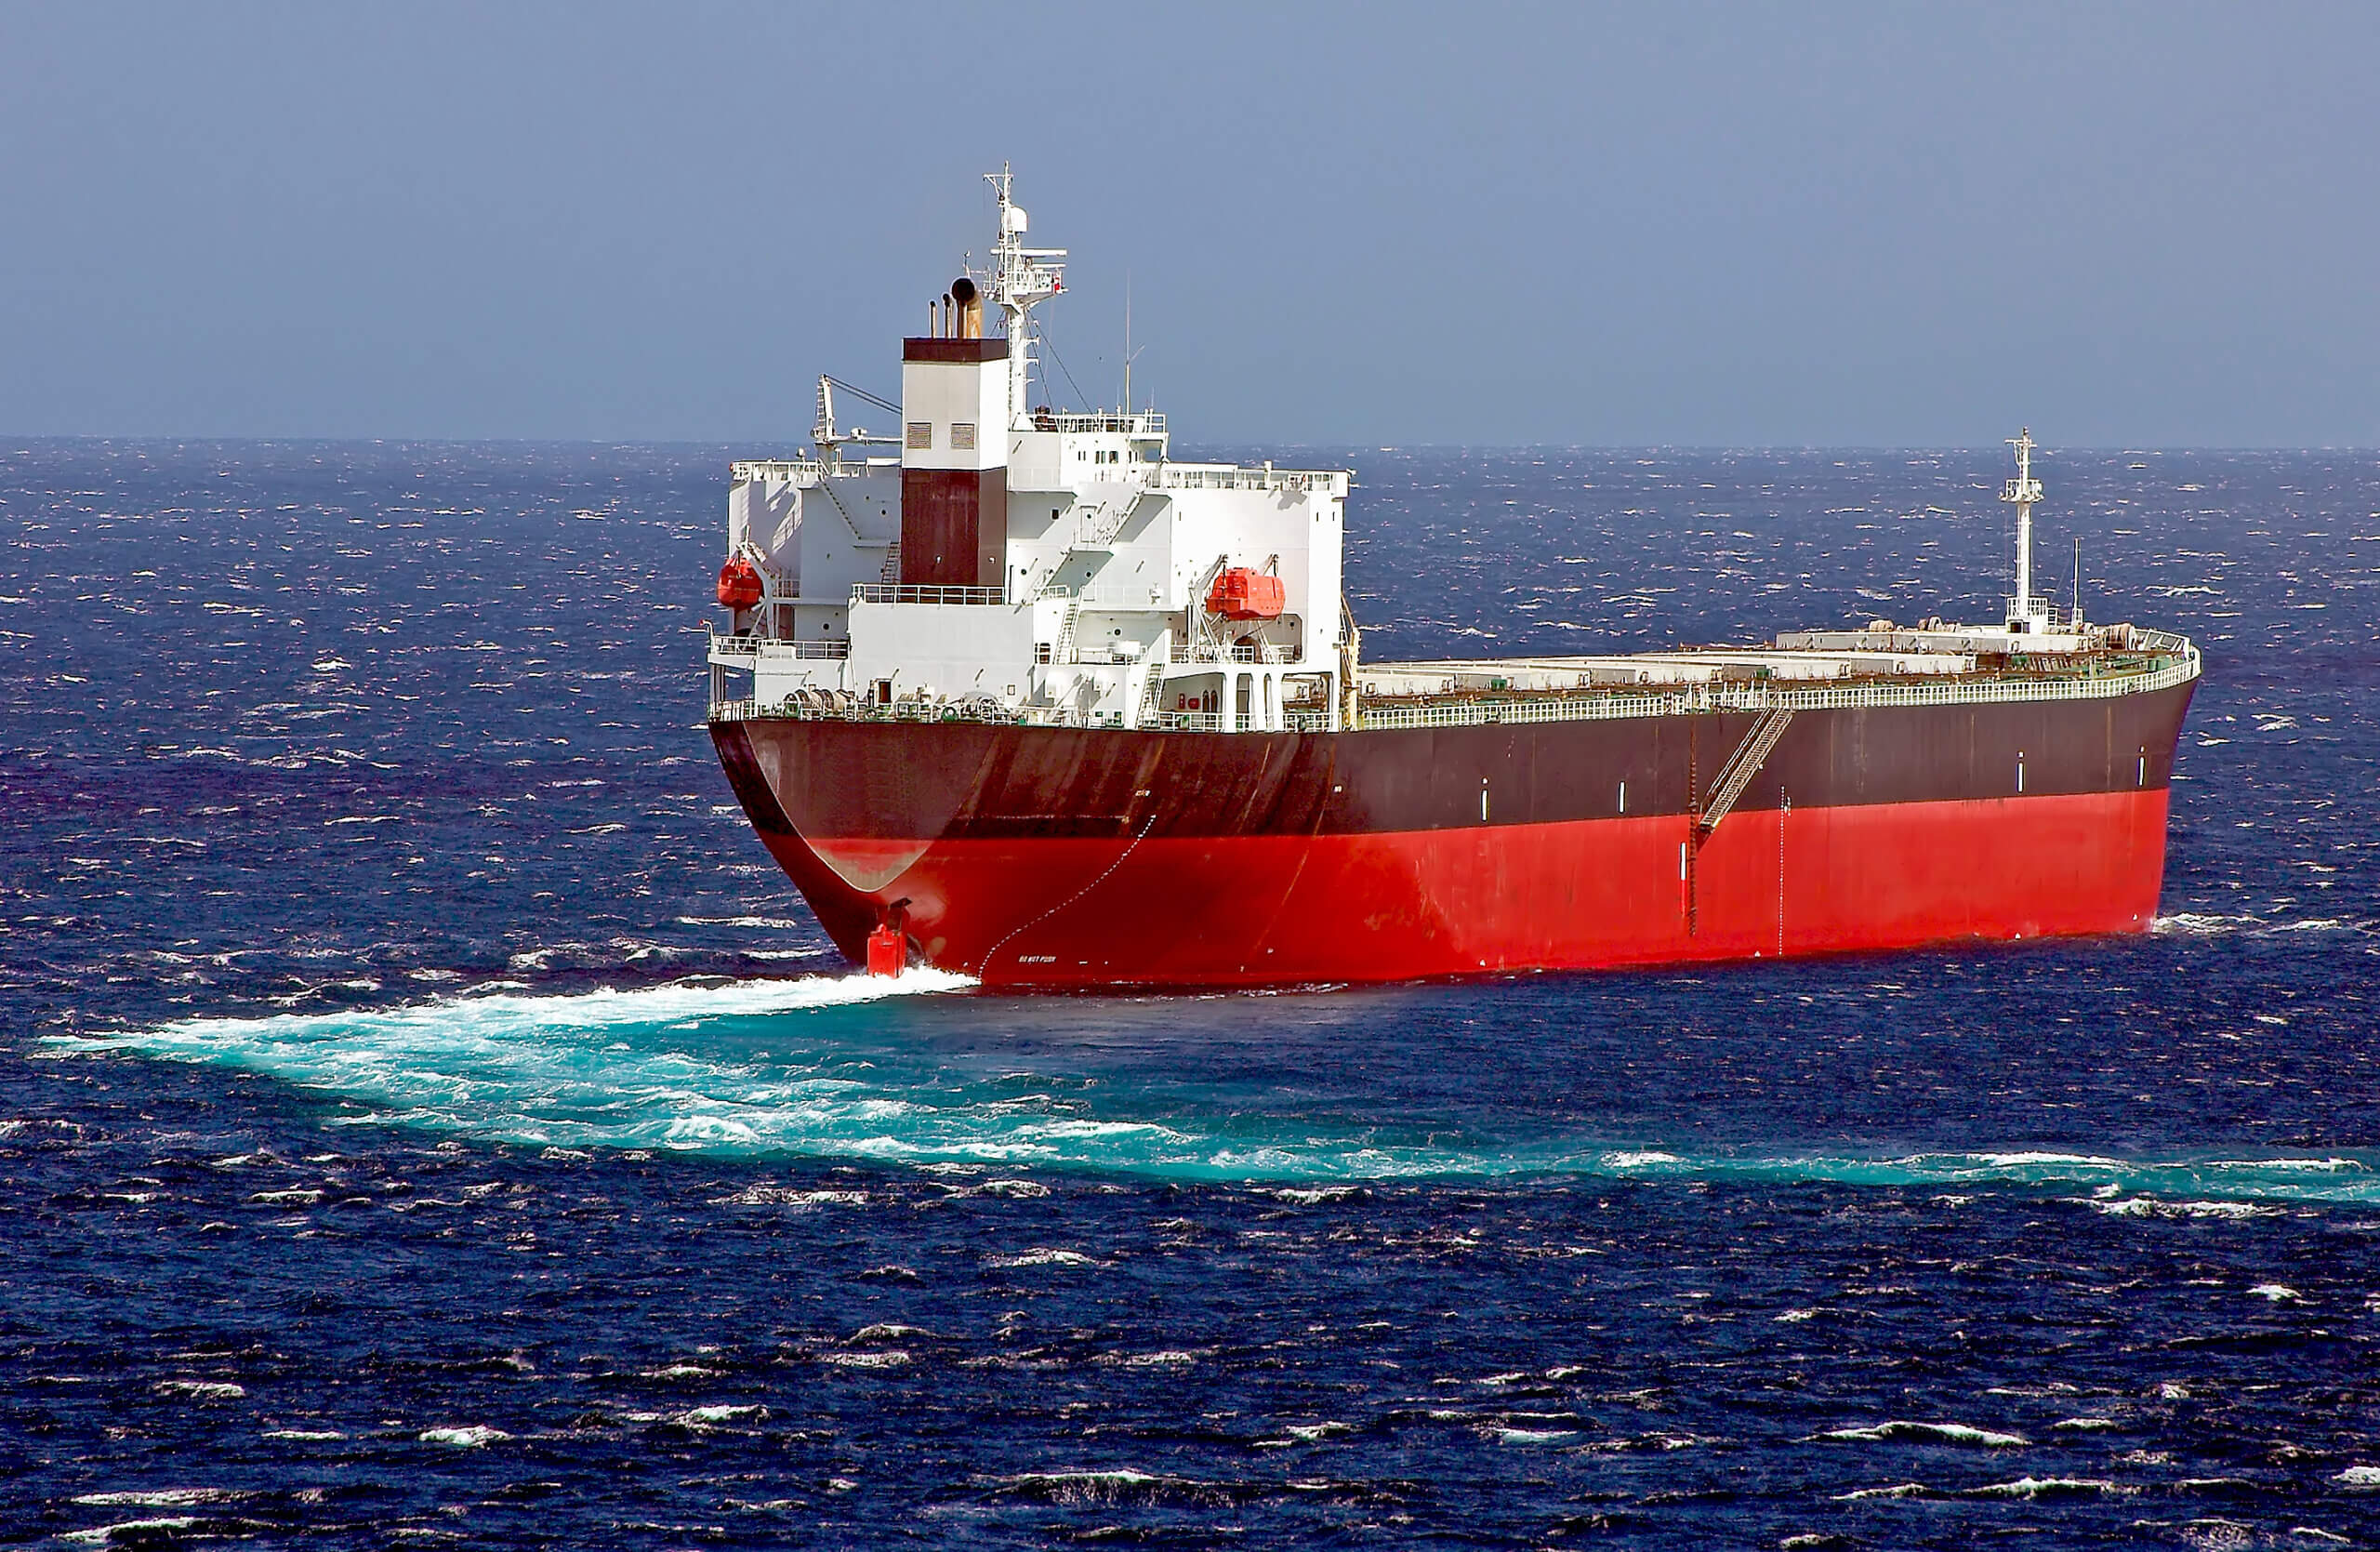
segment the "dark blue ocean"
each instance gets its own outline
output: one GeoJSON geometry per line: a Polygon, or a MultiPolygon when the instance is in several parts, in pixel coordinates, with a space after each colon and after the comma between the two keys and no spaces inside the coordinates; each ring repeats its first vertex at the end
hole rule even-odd
{"type": "MultiPolygon", "coordinates": [[[[2045,457],[2041,568],[2066,590],[2078,534],[2087,607],[2196,635],[2208,670],[2181,747],[2162,917],[2148,936],[1697,970],[1210,997],[1005,998],[934,976],[854,981],[736,812],[703,731],[703,610],[721,553],[726,449],[625,445],[0,443],[0,1543],[46,1546],[543,1547],[1213,1545],[2326,1547],[2380,1542],[2380,1077],[2373,1067],[2380,797],[2380,458],[2341,454],[2067,453],[2045,457]]],[[[1878,615],[1988,617],[2005,584],[2004,450],[1883,454],[1224,449],[1356,469],[1350,578],[1370,657],[1719,641],[1878,615]]]]}

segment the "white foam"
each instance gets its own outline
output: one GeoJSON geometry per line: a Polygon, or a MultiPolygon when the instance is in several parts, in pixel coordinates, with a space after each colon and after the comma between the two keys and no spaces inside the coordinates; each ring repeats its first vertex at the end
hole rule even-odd
{"type": "Polygon", "coordinates": [[[743,1421],[765,1421],[769,1414],[765,1406],[755,1404],[717,1404],[694,1407],[673,1415],[671,1420],[691,1427],[706,1427],[743,1421]]]}
{"type": "Polygon", "coordinates": [[[176,1488],[170,1489],[111,1491],[76,1495],[73,1502],[88,1506],[182,1507],[242,1501],[253,1494],[217,1488],[176,1488]]]}
{"type": "Polygon", "coordinates": [[[2151,929],[2153,933],[2188,935],[2220,935],[2257,926],[2259,922],[2253,917],[2184,912],[2155,918],[2151,929]]]}
{"type": "Polygon", "coordinates": [[[422,1431],[419,1438],[422,1442],[466,1448],[478,1448],[495,1442],[509,1439],[513,1436],[500,1429],[483,1425],[464,1425],[435,1427],[422,1431]]]}
{"type": "Polygon", "coordinates": [[[2380,1466],[2358,1465],[2349,1466],[2332,1477],[2332,1480],[2347,1487],[2363,1490],[2380,1489],[2380,1466]]]}
{"type": "Polygon", "coordinates": [[[1609,1168],[1620,1170],[1639,1169],[1664,1164],[1676,1164],[1682,1161],[1676,1154],[1658,1150],[1607,1152],[1602,1161],[1609,1168]]]}
{"type": "Polygon", "coordinates": [[[1321,1423],[1289,1426],[1285,1431],[1290,1436],[1298,1439],[1310,1442],[1348,1434],[1354,1430],[1348,1424],[1337,1421],[1326,1421],[1321,1423]]]}
{"type": "MultiPolygon", "coordinates": [[[[930,967],[913,967],[893,977],[861,975],[752,980],[710,986],[678,984],[628,990],[606,988],[566,994],[515,994],[508,991],[440,999],[390,1009],[245,1018],[201,1017],[178,1021],[127,1039],[152,1053],[205,1057],[229,1047],[265,1042],[307,1042],[327,1039],[352,1041],[389,1035],[515,1034],[546,1029],[589,1029],[622,1024],[740,1016],[860,1004],[892,997],[964,990],[978,984],[972,977],[930,967]]],[[[51,1044],[110,1047],[124,1041],[53,1035],[51,1044]]]]}
{"type": "Polygon", "coordinates": [[[2357,1159],[2334,1156],[2322,1158],[2281,1158],[2264,1160],[2241,1160],[2222,1159],[2208,1161],[2202,1167],[2209,1169],[2228,1169],[2320,1173],[2337,1173],[2368,1170],[2369,1166],[2357,1159]]]}
{"type": "MultiPolygon", "coordinates": [[[[2085,1199],[2065,1199],[2086,1205],[2106,1215],[2137,1217],[2246,1219],[2281,1214],[2285,1209],[2246,1201],[2196,1200],[2171,1202],[2145,1195],[2126,1198],[2110,1194],[2085,1199]]],[[[2106,1189],[2111,1193],[2121,1188],[2112,1187],[2106,1189]]]]}
{"type": "Polygon", "coordinates": [[[2106,1479],[2071,1478],[2036,1478],[2028,1476],[2012,1481],[1987,1485],[1962,1491],[1960,1497],[2006,1497],[2030,1500],[2041,1497],[2089,1494],[2131,1494],[2139,1490],[2106,1479]]]}
{"type": "Polygon", "coordinates": [[[1114,1503],[1126,1493],[1138,1493],[1174,1484],[1172,1480],[1129,1467],[1118,1468],[1028,1472],[998,1479],[998,1485],[1012,1492],[1021,1491],[1038,1493],[1059,1505],[1078,1505],[1114,1503]]]}
{"type": "Polygon", "coordinates": [[[1008,1269],[1047,1266],[1083,1267],[1102,1267],[1105,1264],[1086,1254],[1070,1250],[1037,1247],[1023,1253],[987,1257],[985,1264],[991,1267],[1008,1269]]]}
{"type": "Polygon", "coordinates": [[[703,926],[724,926],[748,930],[794,931],[806,930],[813,924],[793,919],[747,915],[730,917],[681,916],[676,919],[681,924],[703,926]]]}
{"type": "Polygon", "coordinates": [[[1991,1448],[2023,1447],[2031,1443],[2025,1436],[1985,1429],[1963,1424],[1892,1420],[1882,1424],[1829,1430],[1816,1437],[1823,1439],[1852,1442],[1919,1441],[1991,1448]]]}
{"type": "Polygon", "coordinates": [[[848,1190],[787,1188],[765,1183],[758,1183],[728,1196],[711,1199],[713,1205],[775,1205],[797,1206],[832,1205],[865,1205],[871,1200],[866,1192],[848,1190]]]}
{"type": "Polygon", "coordinates": [[[2247,1292],[2253,1296],[2259,1296],[2276,1304],[2302,1302],[2302,1295],[2296,1291],[2285,1285],[2277,1283],[2262,1283],[2250,1288],[2247,1292]]]}
{"type": "Polygon", "coordinates": [[[194,1517],[179,1516],[137,1519],[67,1532],[57,1538],[70,1545],[101,1546],[118,1545],[129,1540],[131,1532],[180,1531],[193,1529],[199,1522],[194,1517]]]}

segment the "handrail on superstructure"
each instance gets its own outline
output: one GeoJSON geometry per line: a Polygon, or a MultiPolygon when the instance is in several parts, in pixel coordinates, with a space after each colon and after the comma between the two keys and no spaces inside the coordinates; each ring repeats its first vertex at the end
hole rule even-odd
{"type": "Polygon", "coordinates": [[[1117,432],[1134,435],[1160,435],[1166,432],[1166,416],[1161,412],[1057,412],[1037,411],[1031,416],[1031,428],[1038,431],[1074,433],[1099,432],[1117,432]]]}
{"type": "Polygon", "coordinates": [[[731,480],[738,482],[764,479],[792,481],[823,474],[826,467],[819,459],[738,459],[731,462],[731,480]]]}
{"type": "Polygon", "coordinates": [[[852,644],[847,637],[831,637],[811,640],[780,638],[748,634],[734,634],[713,630],[710,635],[710,652],[714,658],[723,654],[732,657],[774,657],[800,659],[843,659],[849,657],[852,644]]]}
{"type": "Polygon", "coordinates": [[[1152,489],[1236,489],[1303,492],[1321,489],[1343,495],[1348,475],[1345,471],[1278,470],[1266,466],[1253,468],[1216,464],[1185,464],[1168,462],[1144,465],[1141,482],[1152,489]]]}
{"type": "Polygon", "coordinates": [[[1006,605],[1012,602],[1004,586],[989,587],[879,583],[853,583],[849,603],[855,604],[922,604],[975,606],[1006,605]]]}

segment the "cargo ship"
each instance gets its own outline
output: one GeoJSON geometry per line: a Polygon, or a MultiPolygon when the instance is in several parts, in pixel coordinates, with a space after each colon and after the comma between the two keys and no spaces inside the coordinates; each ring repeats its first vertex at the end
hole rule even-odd
{"type": "Polygon", "coordinates": [[[924,962],[1010,988],[1210,987],[1379,981],[1747,959],[2148,929],[2158,908],[2174,753],[2202,662],[2188,639],[2129,624],[2097,624],[2036,592],[2030,562],[2033,442],[2016,438],[2014,585],[1993,624],[1874,621],[1779,633],[1769,643],[1598,656],[1368,662],[1341,587],[1350,472],[1175,460],[1162,413],[1059,411],[1038,403],[1034,309],[1063,293],[1065,250],[1037,247],[1003,170],[990,258],[928,302],[926,332],[904,340],[897,405],[822,377],[813,444],[799,459],[735,462],[711,635],[709,733],[744,813],[841,951],[881,971],[924,962]],[[892,418],[878,435],[838,421],[856,400],[892,418]]]}

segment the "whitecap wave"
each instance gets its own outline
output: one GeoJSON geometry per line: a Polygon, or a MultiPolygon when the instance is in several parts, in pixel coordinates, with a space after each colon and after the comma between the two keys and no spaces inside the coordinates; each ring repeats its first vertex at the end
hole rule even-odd
{"type": "Polygon", "coordinates": [[[2028,1446],[2030,1441],[2023,1436],[1954,1422],[1892,1420],[1881,1424],[1831,1429],[1817,1436],[1820,1439],[1838,1442],[1920,1442],[1987,1448],[2012,1448],[2028,1446]]]}
{"type": "Polygon", "coordinates": [[[2006,1498],[2034,1500],[2048,1497],[2081,1497],[2127,1495],[2137,1492],[2137,1488],[2102,1479],[2065,1478],[2038,1478],[2028,1476],[2014,1480],[1963,1490],[1956,1495],[1970,1498],[2006,1498]]]}

